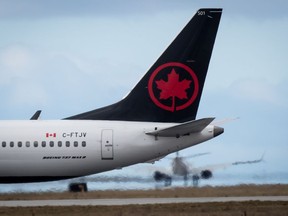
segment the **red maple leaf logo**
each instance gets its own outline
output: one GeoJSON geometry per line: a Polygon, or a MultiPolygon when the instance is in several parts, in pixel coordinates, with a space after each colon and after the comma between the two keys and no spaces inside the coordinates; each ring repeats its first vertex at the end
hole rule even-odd
{"type": "Polygon", "coordinates": [[[167,82],[163,80],[161,80],[155,81],[159,90],[161,90],[160,97],[160,99],[170,99],[168,98],[172,97],[172,107],[174,111],[175,109],[175,97],[179,98],[180,99],[187,99],[187,95],[186,90],[190,88],[191,80],[183,79],[185,80],[179,81],[179,74],[176,73],[175,69],[171,69],[173,70],[168,74],[168,78],[167,82]]]}

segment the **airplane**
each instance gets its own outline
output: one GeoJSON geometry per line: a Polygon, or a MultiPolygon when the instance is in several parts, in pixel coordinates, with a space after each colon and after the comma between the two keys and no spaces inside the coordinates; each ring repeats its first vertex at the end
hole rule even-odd
{"type": "Polygon", "coordinates": [[[154,173],[153,177],[156,182],[163,182],[165,187],[166,186],[171,186],[173,178],[176,180],[177,176],[183,177],[185,187],[186,185],[187,187],[187,182],[189,178],[193,181],[193,186],[198,186],[199,182],[200,179],[205,180],[209,179],[213,177],[213,172],[217,169],[223,169],[229,167],[227,166],[232,166],[249,164],[253,164],[262,162],[264,157],[264,153],[260,158],[255,160],[239,161],[234,162],[230,163],[214,164],[196,168],[197,167],[192,167],[185,159],[198,157],[201,156],[209,154],[208,152],[195,154],[196,155],[187,156],[183,157],[179,156],[179,152],[176,152],[176,157],[172,158],[167,158],[172,160],[171,167],[171,171],[169,172],[164,173],[163,171],[156,170],[154,173]]]}
{"type": "Polygon", "coordinates": [[[189,22],[128,95],[118,102],[111,105],[58,120],[39,120],[40,111],[35,113],[29,120],[0,120],[0,183],[19,183],[52,181],[79,177],[99,173],[140,163],[155,161],[169,154],[201,143],[216,137],[225,131],[222,127],[209,124],[215,119],[210,117],[200,119],[196,119],[197,112],[222,12],[222,9],[199,9],[189,22]]]}

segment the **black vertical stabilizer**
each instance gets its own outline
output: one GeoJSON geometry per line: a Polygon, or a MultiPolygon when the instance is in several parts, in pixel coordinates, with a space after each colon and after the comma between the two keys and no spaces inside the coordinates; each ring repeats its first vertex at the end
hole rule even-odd
{"type": "Polygon", "coordinates": [[[222,9],[200,9],[186,26],[171,44],[153,65],[131,92],[122,100],[112,105],[73,116],[65,119],[106,120],[140,121],[155,122],[183,122],[195,119],[197,112],[213,47],[218,27],[222,12],[222,9]]]}

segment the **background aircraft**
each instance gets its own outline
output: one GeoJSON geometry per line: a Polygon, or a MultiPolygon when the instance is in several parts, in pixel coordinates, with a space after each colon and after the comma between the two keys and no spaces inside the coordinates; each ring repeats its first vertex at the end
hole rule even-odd
{"type": "Polygon", "coordinates": [[[226,163],[209,165],[201,167],[194,167],[186,160],[188,159],[197,157],[209,154],[209,152],[196,154],[195,155],[187,156],[183,157],[179,156],[179,151],[174,158],[165,158],[172,160],[171,165],[171,170],[166,173],[158,170],[154,172],[154,180],[157,182],[163,182],[165,186],[169,186],[172,184],[172,180],[179,178],[177,177],[182,177],[184,181],[184,185],[187,186],[188,184],[188,180],[191,179],[193,183],[193,186],[198,186],[200,179],[206,180],[213,177],[213,172],[217,169],[224,169],[230,166],[242,165],[247,164],[254,164],[263,161],[264,153],[260,159],[251,160],[243,161],[237,161],[230,163],[226,163]]]}

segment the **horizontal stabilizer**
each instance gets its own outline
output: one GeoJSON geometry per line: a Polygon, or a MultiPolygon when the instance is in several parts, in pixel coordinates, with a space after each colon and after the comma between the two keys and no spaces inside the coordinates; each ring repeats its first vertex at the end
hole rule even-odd
{"type": "Polygon", "coordinates": [[[187,122],[170,127],[159,130],[155,130],[150,132],[146,132],[147,135],[151,135],[165,137],[179,137],[187,134],[199,132],[201,131],[211,123],[215,118],[202,118],[204,119],[195,120],[187,122]]]}

